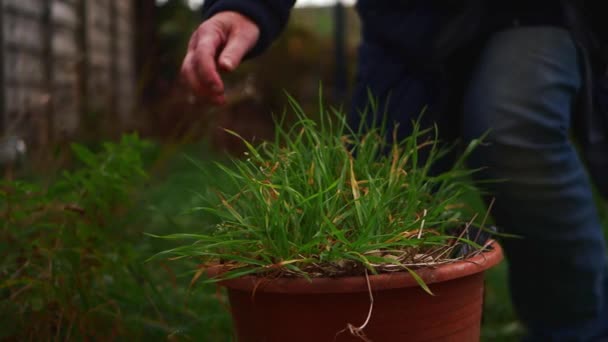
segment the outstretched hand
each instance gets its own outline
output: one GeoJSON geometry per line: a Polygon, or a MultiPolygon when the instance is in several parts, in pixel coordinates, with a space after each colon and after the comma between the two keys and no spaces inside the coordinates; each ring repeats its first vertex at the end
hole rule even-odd
{"type": "Polygon", "coordinates": [[[196,94],[207,99],[218,106],[226,103],[223,80],[220,75],[220,71],[232,71],[239,65],[246,54],[252,49],[259,39],[260,31],[257,25],[250,19],[236,12],[227,11],[218,13],[200,25],[190,39],[188,50],[181,69],[182,76],[196,94]]]}

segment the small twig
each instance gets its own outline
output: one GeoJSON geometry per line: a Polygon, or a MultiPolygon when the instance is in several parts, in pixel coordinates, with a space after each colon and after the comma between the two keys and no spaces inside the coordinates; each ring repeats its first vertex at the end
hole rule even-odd
{"type": "Polygon", "coordinates": [[[30,262],[30,260],[27,260],[24,264],[19,267],[9,278],[10,279],[15,279],[20,276],[25,269],[29,266],[30,262]]]}
{"type": "Polygon", "coordinates": [[[493,244],[494,241],[492,240],[488,240],[483,246],[482,248],[477,251],[474,255],[475,256],[476,256],[482,253],[487,250],[489,246],[493,244]]]}
{"type": "Polygon", "coordinates": [[[425,218],[427,214],[427,209],[424,209],[422,219],[421,225],[417,238],[420,239],[421,239],[423,230],[424,229],[425,219],[425,218]]]}
{"type": "Polygon", "coordinates": [[[481,234],[481,232],[486,222],[495,202],[495,198],[492,198],[481,224],[479,229],[476,235],[474,242],[477,242],[481,234]]]}
{"type": "Polygon", "coordinates": [[[373,312],[374,300],[370,282],[369,277],[368,271],[366,269],[365,273],[368,290],[369,295],[370,299],[370,306],[367,318],[363,325],[358,328],[358,330],[363,330],[368,324],[371,318],[373,312]]]}
{"type": "Polygon", "coordinates": [[[73,328],[76,318],[72,317],[70,320],[70,321],[69,325],[67,329],[67,333],[65,338],[64,341],[71,341],[71,337],[73,329],[73,328]]]}
{"type": "Polygon", "coordinates": [[[81,207],[75,204],[66,204],[63,209],[66,211],[69,211],[77,213],[81,215],[87,214],[86,213],[86,211],[81,207]]]}
{"type": "Polygon", "coordinates": [[[466,225],[462,232],[460,234],[449,247],[445,249],[442,253],[437,256],[436,259],[442,258],[444,255],[448,254],[458,245],[458,241],[463,238],[463,237],[468,231],[470,227],[473,223],[476,218],[477,218],[477,214],[476,213],[466,225]]]}
{"type": "Polygon", "coordinates": [[[26,285],[15,292],[10,295],[12,296],[9,297],[11,301],[14,300],[22,293],[28,290],[34,286],[31,284],[27,284],[29,285],[26,285]]]}
{"type": "Polygon", "coordinates": [[[348,323],[346,328],[338,332],[335,336],[334,341],[336,340],[337,336],[344,332],[348,330],[352,335],[359,338],[365,342],[372,342],[372,340],[367,337],[363,331],[370,322],[373,311],[374,303],[374,299],[369,278],[368,272],[366,269],[365,273],[367,284],[370,300],[370,306],[369,311],[367,317],[365,321],[361,326],[357,327],[350,323],[348,323]]]}
{"type": "Polygon", "coordinates": [[[441,261],[436,261],[420,263],[411,263],[389,264],[369,264],[375,268],[380,269],[384,271],[390,271],[390,269],[396,269],[396,271],[403,271],[405,267],[429,267],[447,264],[457,261],[463,260],[463,258],[455,258],[451,259],[445,259],[441,261]]]}
{"type": "Polygon", "coordinates": [[[58,322],[56,323],[57,329],[54,341],[58,341],[60,340],[59,338],[61,334],[64,312],[62,309],[59,314],[58,322]]]}

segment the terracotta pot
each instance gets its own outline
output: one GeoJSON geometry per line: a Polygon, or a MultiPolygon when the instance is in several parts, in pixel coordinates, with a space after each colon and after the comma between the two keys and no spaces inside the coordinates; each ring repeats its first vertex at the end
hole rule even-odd
{"type": "MultiPolygon", "coordinates": [[[[366,320],[370,306],[370,298],[366,277],[316,278],[312,280],[284,278],[268,280],[254,275],[221,282],[221,286],[227,286],[238,342],[301,342],[362,341],[360,337],[353,336],[346,328],[348,324],[359,327],[366,320]]],[[[374,301],[371,318],[363,331],[369,340],[377,342],[390,341],[451,341],[458,342],[479,341],[484,281],[484,271],[502,261],[502,249],[494,242],[493,249],[466,260],[433,268],[416,270],[433,292],[432,296],[423,291],[411,275],[406,272],[369,276],[374,301]]],[[[211,275],[218,274],[219,270],[210,270],[211,275]]]]}

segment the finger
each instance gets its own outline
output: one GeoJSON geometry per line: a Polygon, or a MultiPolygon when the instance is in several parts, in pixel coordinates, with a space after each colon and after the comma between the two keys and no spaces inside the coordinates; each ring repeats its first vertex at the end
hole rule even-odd
{"type": "Polygon", "coordinates": [[[196,74],[196,66],[192,57],[192,54],[188,54],[182,66],[181,74],[183,79],[187,82],[191,89],[199,96],[206,99],[215,104],[220,105],[225,104],[226,100],[223,92],[218,94],[211,92],[209,88],[203,86],[200,82],[196,74]]]}
{"type": "Polygon", "coordinates": [[[227,102],[225,96],[223,92],[217,93],[212,92],[210,88],[202,85],[196,71],[197,67],[195,60],[191,52],[186,58],[182,66],[181,74],[183,79],[189,86],[197,96],[205,99],[213,104],[218,105],[223,105],[227,102]]]}
{"type": "Polygon", "coordinates": [[[189,52],[185,58],[181,69],[181,73],[182,77],[196,94],[202,96],[206,96],[207,93],[200,82],[196,74],[197,72],[196,68],[196,64],[194,63],[193,54],[189,52]]]}
{"type": "Polygon", "coordinates": [[[218,71],[215,59],[218,53],[219,48],[222,43],[221,37],[212,31],[208,33],[201,33],[199,41],[194,56],[194,62],[196,73],[202,86],[211,92],[217,94],[224,92],[224,85],[218,71]]]}
{"type": "MultiPolygon", "coordinates": [[[[216,85],[212,85],[209,81],[202,80],[201,76],[203,72],[198,71],[194,74],[198,77],[197,78],[198,83],[201,84],[202,92],[202,96],[214,103],[220,105],[225,103],[224,89],[224,85],[222,80],[216,70],[215,72],[217,75],[216,81],[216,85]]],[[[196,58],[194,61],[194,69],[196,70],[201,70],[202,67],[198,63],[196,58]]]]}
{"type": "Polygon", "coordinates": [[[228,71],[232,71],[239,65],[246,54],[254,46],[257,41],[257,33],[245,30],[233,30],[230,34],[226,45],[218,59],[219,66],[224,70],[228,71]]]}
{"type": "Polygon", "coordinates": [[[199,39],[200,31],[203,29],[199,28],[193,34],[189,42],[188,49],[190,51],[195,50],[197,47],[199,39]]]}
{"type": "Polygon", "coordinates": [[[215,104],[218,105],[223,105],[227,103],[226,98],[224,94],[223,93],[218,95],[210,97],[210,101],[215,104]]]}

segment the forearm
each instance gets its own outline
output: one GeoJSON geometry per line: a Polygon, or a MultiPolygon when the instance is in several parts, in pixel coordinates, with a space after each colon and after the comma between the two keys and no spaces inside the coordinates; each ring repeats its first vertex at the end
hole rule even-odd
{"type": "Polygon", "coordinates": [[[289,17],[290,11],[294,5],[295,0],[207,0],[203,9],[205,20],[220,12],[227,11],[234,11],[240,13],[254,21],[260,30],[260,36],[257,43],[248,55],[249,57],[257,55],[264,51],[279,35],[285,27],[289,17]]]}

